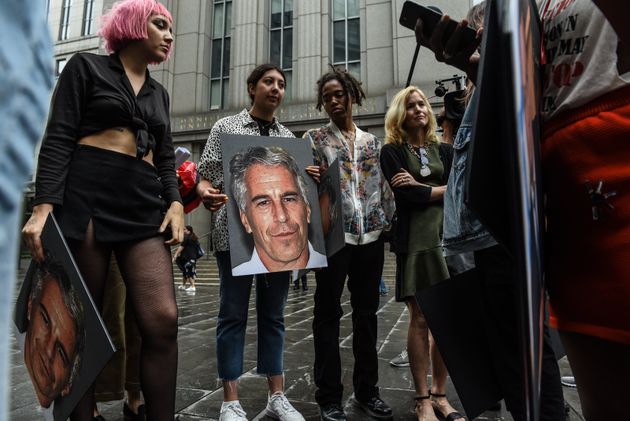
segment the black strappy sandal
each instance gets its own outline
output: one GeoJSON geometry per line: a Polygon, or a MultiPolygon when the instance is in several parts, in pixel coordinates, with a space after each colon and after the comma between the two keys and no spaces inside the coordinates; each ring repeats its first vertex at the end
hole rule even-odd
{"type": "MultiPolygon", "coordinates": [[[[465,416],[460,413],[455,411],[450,413],[445,416],[437,407],[437,403],[433,401],[433,405],[434,412],[438,419],[442,421],[454,421],[460,418],[466,420],[465,416]]],[[[446,394],[439,394],[430,392],[430,396],[433,396],[437,398],[446,398],[446,394]]]]}
{"type": "Polygon", "coordinates": [[[414,412],[417,419],[418,415],[417,409],[418,407],[418,403],[423,400],[429,400],[431,396],[431,394],[424,396],[418,396],[414,397],[414,399],[416,403],[414,410],[414,412]]]}

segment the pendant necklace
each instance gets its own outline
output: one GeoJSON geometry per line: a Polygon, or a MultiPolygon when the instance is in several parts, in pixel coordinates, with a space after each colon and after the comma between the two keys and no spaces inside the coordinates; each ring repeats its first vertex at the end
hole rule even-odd
{"type": "Polygon", "coordinates": [[[428,166],[429,161],[427,153],[425,146],[421,146],[416,149],[410,143],[405,143],[412,154],[416,156],[419,160],[421,164],[420,175],[423,177],[427,177],[431,174],[431,170],[428,166]]]}

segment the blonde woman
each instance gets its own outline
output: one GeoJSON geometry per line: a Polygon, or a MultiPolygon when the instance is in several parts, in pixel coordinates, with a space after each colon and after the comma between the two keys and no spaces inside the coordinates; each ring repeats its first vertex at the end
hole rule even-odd
{"type": "Polygon", "coordinates": [[[395,236],[395,247],[397,256],[396,299],[406,304],[410,314],[407,342],[411,370],[417,394],[415,411],[418,421],[434,421],[438,419],[452,421],[465,419],[449,403],[445,395],[447,370],[436,346],[432,343],[426,321],[416,298],[416,293],[449,277],[441,246],[443,211],[443,200],[452,159],[452,146],[439,141],[436,131],[437,123],[432,109],[424,93],[416,87],[412,86],[401,90],[394,98],[385,118],[386,142],[381,151],[381,164],[382,170],[394,193],[398,218],[395,236]],[[428,388],[427,376],[430,364],[433,373],[432,389],[428,388]]]}

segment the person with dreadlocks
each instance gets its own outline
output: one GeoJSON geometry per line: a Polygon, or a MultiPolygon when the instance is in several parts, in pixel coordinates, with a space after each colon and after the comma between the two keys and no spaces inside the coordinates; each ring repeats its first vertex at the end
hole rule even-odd
{"type": "Polygon", "coordinates": [[[340,169],[340,181],[345,247],[328,259],[328,266],[315,273],[316,284],[313,327],[315,350],[314,376],[317,388],[315,399],[319,405],[322,421],[346,421],[341,403],[343,388],[341,381],[341,366],[339,350],[339,329],[342,312],[340,301],[346,277],[351,295],[353,330],[353,349],[355,360],[353,379],[354,403],[371,418],[382,420],[392,419],[392,409],[379,397],[378,380],[378,361],[376,349],[377,327],[376,311],[379,305],[379,283],[384,261],[384,247],[381,233],[389,227],[393,211],[392,193],[381,173],[379,164],[381,141],[373,135],[359,129],[352,119],[352,104],[362,105],[365,94],[359,81],[345,70],[334,68],[317,81],[317,110],[324,109],[331,120],[326,126],[307,131],[304,136],[311,141],[315,163],[322,173],[338,158],[340,169]]]}

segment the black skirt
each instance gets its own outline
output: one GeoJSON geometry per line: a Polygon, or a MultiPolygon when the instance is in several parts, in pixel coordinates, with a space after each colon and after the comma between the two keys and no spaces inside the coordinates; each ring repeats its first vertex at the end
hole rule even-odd
{"type": "Polygon", "coordinates": [[[155,167],[143,160],[139,160],[132,156],[87,145],[77,145],[66,179],[63,205],[56,208],[55,213],[65,238],[80,240],[84,240],[88,222],[92,220],[96,240],[100,242],[116,242],[137,240],[159,235],[158,230],[163,220],[166,209],[166,204],[161,195],[163,187],[155,167]]]}

